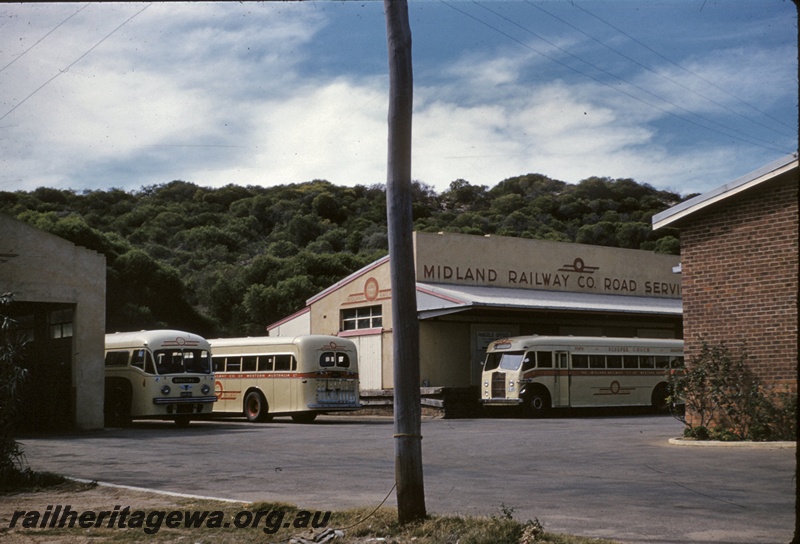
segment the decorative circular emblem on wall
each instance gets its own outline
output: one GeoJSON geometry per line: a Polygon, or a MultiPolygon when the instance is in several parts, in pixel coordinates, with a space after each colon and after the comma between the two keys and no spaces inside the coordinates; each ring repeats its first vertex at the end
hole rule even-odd
{"type": "Polygon", "coordinates": [[[619,394],[620,388],[620,383],[617,381],[613,381],[610,385],[610,392],[615,395],[619,394]]]}
{"type": "Polygon", "coordinates": [[[364,294],[365,298],[369,301],[373,301],[377,298],[379,291],[379,286],[378,282],[375,278],[371,277],[366,280],[364,287],[364,294]]]}

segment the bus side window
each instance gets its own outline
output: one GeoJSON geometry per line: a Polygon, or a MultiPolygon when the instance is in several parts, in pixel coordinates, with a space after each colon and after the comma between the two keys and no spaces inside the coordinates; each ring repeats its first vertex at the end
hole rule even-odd
{"type": "Polygon", "coordinates": [[[256,371],[257,365],[257,356],[242,356],[242,371],[247,372],[251,372],[256,371]]]}
{"type": "Polygon", "coordinates": [[[133,356],[131,362],[131,366],[141,369],[143,372],[145,369],[145,361],[147,357],[148,351],[143,349],[138,349],[133,351],[133,356]]]}
{"type": "Polygon", "coordinates": [[[225,368],[225,357],[220,357],[214,356],[216,357],[212,357],[213,371],[216,372],[224,372],[225,368]]]}
{"type": "Polygon", "coordinates": [[[293,357],[290,355],[276,355],[275,358],[275,371],[288,371],[292,370],[292,361],[293,357]]]}
{"type": "Polygon", "coordinates": [[[608,355],[606,359],[607,368],[611,368],[618,369],[622,368],[623,363],[622,362],[622,356],[614,356],[608,355]]]}
{"type": "Polygon", "coordinates": [[[239,372],[241,369],[241,357],[228,357],[226,361],[226,371],[231,372],[239,372]]]}
{"type": "Polygon", "coordinates": [[[273,357],[269,355],[261,355],[258,359],[258,371],[273,371],[273,357]]]}
{"type": "Polygon", "coordinates": [[[572,368],[589,368],[589,357],[586,355],[572,355],[572,368]]]}
{"type": "Polygon", "coordinates": [[[105,358],[105,367],[123,367],[127,366],[130,354],[126,351],[114,351],[112,352],[107,352],[105,358]]]}
{"type": "Polygon", "coordinates": [[[150,374],[156,375],[154,362],[150,351],[144,350],[145,354],[145,373],[150,374]]]}
{"type": "Polygon", "coordinates": [[[344,368],[349,368],[350,366],[349,356],[345,353],[337,353],[336,356],[336,366],[344,368]]]}
{"type": "Polygon", "coordinates": [[[652,369],[655,368],[655,356],[641,356],[640,361],[640,368],[652,369]]]}
{"type": "Polygon", "coordinates": [[[272,359],[272,355],[258,355],[258,372],[268,372],[272,371],[273,364],[272,359]]]}
{"type": "Polygon", "coordinates": [[[665,369],[669,368],[669,356],[656,356],[655,359],[655,364],[656,368],[661,369],[665,369]]]}
{"type": "Polygon", "coordinates": [[[531,369],[535,367],[536,363],[535,352],[526,352],[522,361],[522,366],[521,371],[526,371],[531,369]]]}
{"type": "Polygon", "coordinates": [[[601,355],[589,355],[590,364],[590,368],[595,369],[605,369],[605,356],[601,355]]]}
{"type": "Polygon", "coordinates": [[[623,362],[624,368],[629,369],[636,369],[639,367],[638,356],[631,356],[627,355],[623,357],[623,362]]]}
{"type": "Polygon", "coordinates": [[[537,364],[538,368],[553,368],[553,363],[552,352],[538,351],[540,352],[536,352],[537,364]]]}
{"type": "Polygon", "coordinates": [[[670,364],[671,368],[677,368],[679,369],[684,368],[684,358],[682,357],[675,357],[671,359],[670,364]]]}

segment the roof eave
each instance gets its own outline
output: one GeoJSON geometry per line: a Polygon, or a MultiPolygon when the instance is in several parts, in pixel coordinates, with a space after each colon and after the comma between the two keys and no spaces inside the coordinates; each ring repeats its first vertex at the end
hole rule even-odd
{"type": "Polygon", "coordinates": [[[798,167],[798,153],[793,153],[771,163],[760,169],[710,191],[668,209],[653,216],[652,223],[654,230],[673,224],[690,215],[716,203],[766,182],[789,171],[798,167]]]}

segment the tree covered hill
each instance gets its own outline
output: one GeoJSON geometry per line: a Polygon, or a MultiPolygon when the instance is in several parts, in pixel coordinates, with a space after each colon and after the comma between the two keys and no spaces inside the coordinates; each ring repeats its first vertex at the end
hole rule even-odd
{"type": "MultiPolygon", "coordinates": [[[[383,185],[344,187],[317,180],[311,182],[270,187],[230,185],[214,189],[179,180],[134,191],[117,189],[76,191],[39,188],[33,191],[0,192],[0,211],[107,256],[107,331],[168,327],[187,329],[207,336],[263,335],[265,326],[303,308],[307,298],[387,253],[386,191],[383,185]]],[[[413,183],[415,228],[420,231],[491,234],[640,249],[676,254],[680,251],[676,230],[651,231],[651,216],[683,200],[681,196],[627,179],[590,178],[573,185],[534,173],[507,179],[490,189],[457,179],[441,195],[423,183],[413,183]]]]}

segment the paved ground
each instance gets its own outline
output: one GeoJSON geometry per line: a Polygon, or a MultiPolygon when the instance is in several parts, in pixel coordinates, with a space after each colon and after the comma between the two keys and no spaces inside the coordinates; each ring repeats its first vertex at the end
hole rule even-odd
{"type": "MultiPolygon", "coordinates": [[[[679,435],[683,426],[668,416],[588,416],[536,420],[507,419],[431,420],[423,421],[423,454],[427,509],[432,513],[497,514],[505,506],[521,521],[538,517],[550,531],[646,543],[774,543],[791,541],[794,524],[794,450],[770,448],[691,448],[669,444],[668,439],[679,435]]],[[[21,441],[32,469],[53,471],[75,477],[162,490],[249,501],[282,500],[308,508],[329,509],[376,505],[390,492],[394,479],[393,425],[391,419],[374,417],[322,417],[312,426],[280,421],[253,425],[239,420],[194,423],[186,430],[168,423],[144,422],[131,427],[78,435],[24,437],[21,441]]],[[[394,496],[386,504],[394,506],[394,496]]]]}

